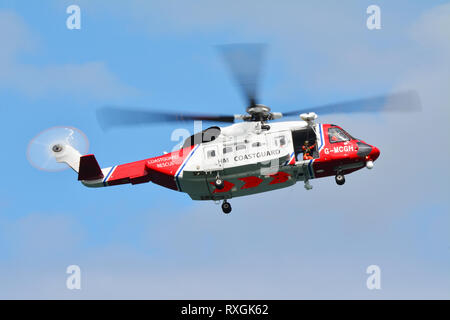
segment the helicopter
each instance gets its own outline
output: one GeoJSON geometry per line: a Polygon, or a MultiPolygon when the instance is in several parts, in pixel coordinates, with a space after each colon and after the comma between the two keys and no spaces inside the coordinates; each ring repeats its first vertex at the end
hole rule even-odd
{"type": "Polygon", "coordinates": [[[265,46],[260,44],[235,44],[218,47],[237,85],[241,89],[247,103],[246,113],[235,115],[218,115],[164,112],[109,106],[97,110],[98,121],[104,129],[167,122],[190,121],[197,120],[227,124],[223,126],[214,125],[190,136],[178,150],[138,161],[101,168],[93,154],[84,155],[66,139],[59,139],[48,143],[49,151],[56,162],[66,164],[78,174],[78,179],[84,186],[97,188],[127,184],[133,185],[150,182],[176,191],[186,193],[194,200],[210,200],[221,203],[222,210],[226,215],[232,211],[230,199],[288,187],[303,181],[305,189],[312,190],[311,179],[335,176],[336,185],[344,185],[346,175],[364,168],[372,169],[380,154],[379,148],[352,136],[339,125],[315,123],[318,115],[344,113],[412,112],[420,110],[420,99],[416,91],[407,91],[301,109],[287,112],[272,112],[271,108],[258,102],[258,83],[265,46]],[[295,116],[301,119],[291,121],[275,121],[280,119],[295,116]]]}

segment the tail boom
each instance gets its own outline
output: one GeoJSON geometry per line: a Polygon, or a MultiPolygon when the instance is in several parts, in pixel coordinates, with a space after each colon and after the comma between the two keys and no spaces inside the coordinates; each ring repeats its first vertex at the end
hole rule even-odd
{"type": "Polygon", "coordinates": [[[151,182],[176,191],[180,191],[176,180],[181,171],[182,166],[193,151],[194,145],[186,148],[170,153],[161,156],[101,169],[98,164],[93,155],[81,156],[80,163],[79,179],[85,186],[92,187],[101,187],[118,185],[123,184],[137,184],[151,182]]]}

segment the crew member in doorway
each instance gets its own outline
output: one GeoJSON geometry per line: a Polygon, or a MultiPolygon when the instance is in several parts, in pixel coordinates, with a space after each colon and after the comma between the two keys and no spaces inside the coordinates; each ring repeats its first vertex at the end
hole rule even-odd
{"type": "Polygon", "coordinates": [[[303,153],[303,160],[309,160],[313,159],[312,154],[315,147],[315,144],[311,145],[309,145],[309,141],[307,139],[302,147],[303,153]]]}

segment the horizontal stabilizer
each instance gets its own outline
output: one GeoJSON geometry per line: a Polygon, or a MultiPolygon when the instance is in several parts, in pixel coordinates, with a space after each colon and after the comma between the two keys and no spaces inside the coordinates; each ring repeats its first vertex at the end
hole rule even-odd
{"type": "Polygon", "coordinates": [[[93,180],[102,179],[104,176],[100,167],[94,155],[90,155],[81,156],[80,158],[80,162],[79,169],[78,180],[93,180]]]}

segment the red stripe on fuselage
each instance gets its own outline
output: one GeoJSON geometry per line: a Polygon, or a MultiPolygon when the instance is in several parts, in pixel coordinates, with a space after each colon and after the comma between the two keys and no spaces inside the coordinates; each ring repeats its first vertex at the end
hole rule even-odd
{"type": "Polygon", "coordinates": [[[273,178],[273,180],[269,183],[270,185],[274,184],[283,183],[289,180],[290,174],[289,174],[285,172],[281,171],[271,175],[269,176],[273,178]]]}
{"type": "Polygon", "coordinates": [[[137,184],[151,181],[157,184],[174,190],[178,190],[175,181],[175,175],[185,159],[187,157],[194,146],[189,147],[160,156],[134,162],[118,165],[107,181],[107,185],[114,185],[128,183],[137,184]]]}
{"type": "Polygon", "coordinates": [[[253,188],[258,186],[258,185],[262,183],[263,179],[260,178],[255,176],[247,176],[249,177],[239,178],[237,178],[245,183],[241,188],[242,189],[253,188]]]}

